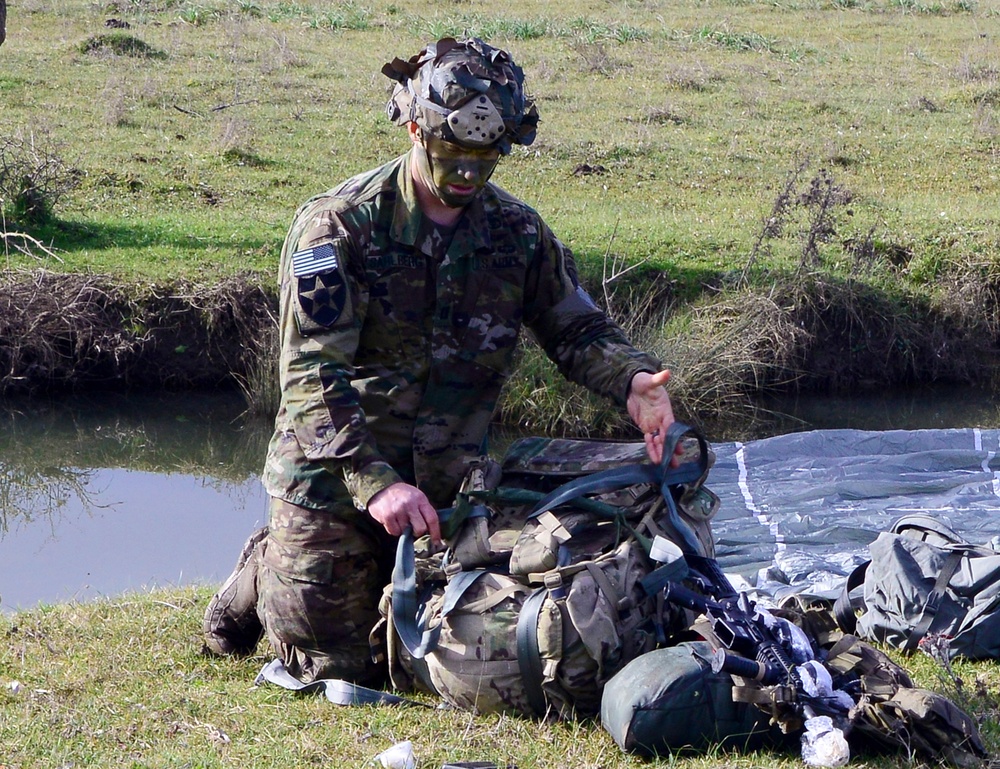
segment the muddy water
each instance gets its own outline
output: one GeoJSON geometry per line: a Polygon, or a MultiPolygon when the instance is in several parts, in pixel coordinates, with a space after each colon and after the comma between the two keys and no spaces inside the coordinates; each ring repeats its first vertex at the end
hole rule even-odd
{"type": "MultiPolygon", "coordinates": [[[[268,422],[244,420],[239,396],[184,395],[83,398],[53,402],[5,403],[0,409],[0,611],[7,612],[40,604],[116,595],[132,590],[191,583],[216,584],[228,574],[245,536],[264,521],[265,499],[257,478],[270,431],[268,422]]],[[[1000,427],[1000,411],[990,395],[964,390],[949,389],[850,397],[800,397],[761,404],[775,415],[751,427],[729,427],[726,435],[708,436],[713,440],[739,440],[800,430],[846,427],[862,429],[907,429],[957,427],[1000,427]]]]}

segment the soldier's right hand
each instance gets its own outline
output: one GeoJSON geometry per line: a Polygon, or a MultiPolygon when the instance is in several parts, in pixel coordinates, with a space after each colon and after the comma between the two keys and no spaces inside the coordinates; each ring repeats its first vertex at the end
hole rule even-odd
{"type": "Polygon", "coordinates": [[[407,526],[411,527],[416,538],[428,533],[435,547],[441,543],[440,523],[437,512],[424,493],[414,486],[401,482],[397,482],[376,493],[369,501],[367,511],[372,518],[381,524],[390,535],[399,536],[407,526]]]}

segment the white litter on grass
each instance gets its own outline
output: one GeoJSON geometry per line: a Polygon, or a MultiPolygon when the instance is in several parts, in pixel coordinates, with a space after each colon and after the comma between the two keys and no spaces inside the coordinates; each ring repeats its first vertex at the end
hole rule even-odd
{"type": "Polygon", "coordinates": [[[396,744],[374,757],[380,762],[381,766],[387,769],[415,769],[416,763],[413,750],[413,745],[411,741],[407,740],[396,744]]]}
{"type": "Polygon", "coordinates": [[[801,738],[802,747],[801,752],[803,762],[810,766],[821,767],[841,767],[850,760],[850,749],[843,731],[833,726],[831,717],[825,716],[817,716],[806,720],[805,725],[805,731],[801,738]]]}

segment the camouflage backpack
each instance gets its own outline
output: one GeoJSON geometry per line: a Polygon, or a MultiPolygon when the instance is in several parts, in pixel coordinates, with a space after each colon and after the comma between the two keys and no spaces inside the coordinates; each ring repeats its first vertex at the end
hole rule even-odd
{"type": "MultiPolygon", "coordinates": [[[[692,458],[675,468],[658,468],[646,462],[644,444],[531,438],[516,442],[503,459],[499,481],[486,462],[469,476],[456,505],[443,520],[451,533],[445,553],[427,554],[407,536],[401,538],[393,584],[387,588],[381,608],[392,682],[402,692],[415,688],[439,694],[452,705],[477,712],[504,712],[528,715],[589,716],[598,713],[604,684],[627,662],[654,648],[664,637],[664,605],[656,590],[643,587],[657,566],[648,556],[653,537],[674,537],[678,530],[693,531],[711,548],[710,522],[719,500],[701,485],[712,457],[702,438],[688,443],[692,458]]],[[[672,432],[675,443],[688,428],[680,425],[672,432]]]]}

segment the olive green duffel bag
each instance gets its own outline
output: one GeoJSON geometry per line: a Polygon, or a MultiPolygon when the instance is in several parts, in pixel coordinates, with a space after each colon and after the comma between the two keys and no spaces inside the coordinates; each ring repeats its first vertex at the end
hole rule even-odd
{"type": "Polygon", "coordinates": [[[688,751],[702,751],[715,745],[730,750],[753,750],[778,743],[783,739],[778,729],[768,725],[769,717],[753,705],[732,700],[732,679],[728,673],[714,673],[711,666],[712,647],[705,641],[692,641],[652,651],[636,658],[623,667],[605,686],[601,704],[601,719],[604,727],[623,750],[648,756],[688,751]]]}

